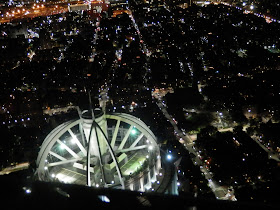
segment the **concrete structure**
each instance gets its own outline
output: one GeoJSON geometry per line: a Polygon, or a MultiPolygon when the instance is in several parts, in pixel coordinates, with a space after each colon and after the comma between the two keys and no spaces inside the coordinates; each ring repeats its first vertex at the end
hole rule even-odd
{"type": "MultiPolygon", "coordinates": [[[[36,173],[39,179],[43,181],[50,181],[68,183],[99,187],[107,187],[136,190],[141,191],[152,190],[155,185],[164,175],[164,169],[162,169],[160,151],[155,135],[152,132],[141,120],[131,115],[121,113],[105,114],[100,108],[93,111],[79,111],[80,119],[72,120],[64,123],[55,128],[45,139],[41,147],[37,160],[37,169],[36,173]]],[[[170,180],[166,180],[165,183],[170,183],[170,180]]],[[[159,188],[159,184],[156,184],[159,188]]]]}

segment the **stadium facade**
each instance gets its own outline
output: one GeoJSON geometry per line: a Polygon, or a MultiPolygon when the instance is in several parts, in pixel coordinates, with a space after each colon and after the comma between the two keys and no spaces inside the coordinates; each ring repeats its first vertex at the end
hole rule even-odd
{"type": "Polygon", "coordinates": [[[155,136],[145,123],[138,118],[128,114],[120,113],[105,114],[100,108],[95,110],[79,112],[80,118],[68,121],[58,126],[50,132],[42,144],[37,160],[37,167],[36,176],[42,181],[60,182],[65,183],[108,188],[127,189],[137,191],[155,191],[173,194],[177,194],[177,176],[174,165],[168,167],[161,161],[161,152],[155,136]]]}

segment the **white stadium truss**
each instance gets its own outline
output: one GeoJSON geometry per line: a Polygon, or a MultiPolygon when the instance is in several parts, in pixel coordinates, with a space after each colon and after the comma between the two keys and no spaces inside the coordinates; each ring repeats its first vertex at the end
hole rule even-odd
{"type": "Polygon", "coordinates": [[[89,114],[91,112],[82,112],[88,116],[66,122],[60,125],[50,132],[42,144],[37,160],[37,173],[39,180],[69,183],[99,187],[110,187],[143,191],[150,188],[152,183],[156,180],[156,176],[161,168],[160,150],[156,141],[156,137],[143,121],[131,115],[122,113],[104,114],[99,109],[99,114],[93,121],[89,114]]]}

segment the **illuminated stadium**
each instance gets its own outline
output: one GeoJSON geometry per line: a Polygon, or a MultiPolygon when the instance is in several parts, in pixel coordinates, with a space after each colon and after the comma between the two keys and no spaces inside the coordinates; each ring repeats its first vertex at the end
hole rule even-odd
{"type": "MultiPolygon", "coordinates": [[[[104,114],[99,108],[92,111],[86,111],[80,112],[80,118],[63,123],[51,131],[42,144],[37,160],[37,169],[36,173],[39,180],[44,181],[58,182],[98,187],[125,189],[140,191],[157,191],[160,187],[159,181],[164,175],[165,171],[162,167],[160,152],[155,136],[145,123],[139,119],[131,115],[122,113],[104,114]]],[[[174,176],[169,175],[168,184],[174,176]]]]}

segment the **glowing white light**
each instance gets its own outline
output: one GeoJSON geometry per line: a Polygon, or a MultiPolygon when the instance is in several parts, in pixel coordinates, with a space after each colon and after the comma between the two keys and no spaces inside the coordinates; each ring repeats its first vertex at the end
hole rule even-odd
{"type": "Polygon", "coordinates": [[[172,157],[169,153],[167,156],[168,161],[169,160],[173,159],[172,158],[172,157]]]}
{"type": "Polygon", "coordinates": [[[62,144],[58,147],[62,150],[66,149],[65,148],[64,144],[62,144]]]}
{"type": "Polygon", "coordinates": [[[135,135],[137,131],[135,130],[137,129],[132,129],[131,132],[132,135],[135,135]]]}
{"type": "Polygon", "coordinates": [[[56,178],[60,181],[64,183],[71,183],[77,179],[74,178],[61,173],[60,173],[56,175],[56,178]]]}
{"type": "Polygon", "coordinates": [[[107,196],[103,195],[99,195],[98,198],[102,201],[108,203],[110,202],[110,200],[107,196]]]}
{"type": "Polygon", "coordinates": [[[77,143],[75,142],[78,141],[77,137],[75,136],[71,139],[71,143],[73,144],[77,143]]]}
{"type": "Polygon", "coordinates": [[[25,191],[28,195],[29,193],[30,195],[31,191],[30,189],[26,189],[25,191]]]}

